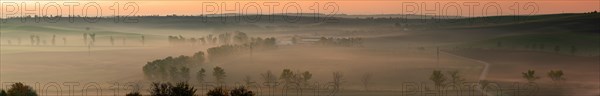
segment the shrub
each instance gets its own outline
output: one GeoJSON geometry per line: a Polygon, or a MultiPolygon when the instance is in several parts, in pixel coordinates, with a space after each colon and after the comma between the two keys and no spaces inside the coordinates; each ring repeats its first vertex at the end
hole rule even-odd
{"type": "Polygon", "coordinates": [[[192,87],[188,85],[190,84],[183,82],[179,82],[181,83],[177,83],[174,87],[171,83],[153,83],[152,86],[151,91],[150,89],[151,96],[196,96],[194,95],[197,90],[192,87]]]}
{"type": "Polygon", "coordinates": [[[143,96],[138,92],[129,92],[131,93],[127,93],[126,96],[143,96]]]}
{"type": "Polygon", "coordinates": [[[229,94],[228,94],[226,89],[222,87],[217,87],[213,89],[208,91],[206,95],[209,96],[229,96],[229,94]]]}
{"type": "Polygon", "coordinates": [[[233,96],[255,96],[255,94],[251,91],[247,90],[245,87],[241,86],[241,87],[236,88],[230,91],[230,95],[233,96]]]}

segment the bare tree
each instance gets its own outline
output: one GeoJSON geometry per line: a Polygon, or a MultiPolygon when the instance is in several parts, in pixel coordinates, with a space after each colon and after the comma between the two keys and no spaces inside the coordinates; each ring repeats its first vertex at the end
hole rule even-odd
{"type": "Polygon", "coordinates": [[[363,85],[365,91],[369,91],[368,88],[368,86],[371,81],[373,75],[370,73],[367,73],[363,74],[363,75],[361,79],[361,81],[363,85]]]}
{"type": "MultiPolygon", "coordinates": [[[[341,85],[344,81],[343,80],[343,73],[339,72],[333,72],[333,81],[332,83],[334,88],[334,92],[338,92],[340,89],[341,85]]],[[[335,95],[335,93],[332,94],[335,95]]]]}
{"type": "Polygon", "coordinates": [[[276,82],[277,78],[269,69],[266,73],[262,73],[261,75],[262,77],[266,84],[267,83],[271,83],[276,82]]]}
{"type": "Polygon", "coordinates": [[[448,74],[450,78],[450,82],[448,83],[451,83],[455,85],[459,85],[463,83],[465,80],[460,74],[461,73],[457,70],[453,71],[448,71],[447,74],[448,74]]]}
{"type": "Polygon", "coordinates": [[[114,46],[114,40],[113,36],[110,36],[110,41],[112,46],[114,46]]]}

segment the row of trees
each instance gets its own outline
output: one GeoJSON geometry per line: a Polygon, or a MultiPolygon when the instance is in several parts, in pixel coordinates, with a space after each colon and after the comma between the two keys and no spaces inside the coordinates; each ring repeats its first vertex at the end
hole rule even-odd
{"type": "Polygon", "coordinates": [[[452,84],[453,85],[458,85],[462,84],[465,80],[462,75],[461,75],[459,71],[447,71],[446,74],[446,76],[442,71],[438,70],[434,70],[432,74],[429,79],[434,82],[434,85],[440,87],[441,87],[452,84]]]}
{"type": "Polygon", "coordinates": [[[217,61],[223,59],[228,58],[231,56],[244,54],[248,53],[252,54],[252,51],[259,50],[266,50],[276,48],[276,40],[274,37],[262,39],[263,38],[257,37],[259,38],[252,38],[250,42],[243,44],[228,45],[224,45],[207,49],[208,57],[211,62],[213,61],[217,61]]]}
{"type": "Polygon", "coordinates": [[[203,52],[198,52],[191,56],[183,56],[183,55],[176,57],[172,57],[170,56],[166,58],[162,59],[155,60],[147,63],[143,68],[144,74],[148,79],[158,81],[188,81],[190,78],[190,71],[189,67],[200,65],[204,63],[205,63],[205,57],[203,52]]]}
{"type": "MultiPolygon", "coordinates": [[[[35,45],[37,46],[42,45],[48,45],[48,42],[45,40],[40,39],[40,36],[38,35],[30,35],[30,43],[32,46],[35,45]]],[[[95,36],[96,38],[95,33],[90,34],[84,33],[84,45],[87,46],[90,44],[89,46],[93,46],[96,41],[95,36]],[[88,37],[92,39],[89,41],[88,42],[88,37]]],[[[58,44],[56,38],[58,37],[55,35],[53,35],[49,43],[50,43],[50,45],[54,46],[58,44]]],[[[115,46],[115,38],[112,36],[109,38],[111,45],[115,46]]],[[[21,45],[22,43],[22,42],[21,38],[17,38],[16,46],[17,45],[21,45]]],[[[62,38],[63,45],[67,45],[67,38],[65,37],[62,38]]],[[[145,37],[143,36],[141,36],[141,41],[142,45],[145,45],[145,37]]],[[[13,45],[13,44],[12,40],[8,40],[7,42],[9,45],[13,45]]],[[[122,42],[124,46],[125,44],[126,38],[122,38],[122,42]]]]}
{"type": "MultiPolygon", "coordinates": [[[[564,82],[566,79],[562,70],[550,70],[547,74],[547,75],[554,83],[554,84],[558,85],[564,82]]],[[[523,78],[527,80],[529,83],[533,83],[537,80],[542,78],[538,76],[537,77],[535,70],[528,70],[527,72],[523,72],[521,73],[523,78]]]]}
{"type": "MultiPolygon", "coordinates": [[[[450,84],[457,85],[464,83],[465,79],[461,76],[459,71],[447,71],[445,75],[442,71],[438,70],[434,70],[432,74],[429,79],[434,82],[434,86],[442,87],[446,86],[450,84]]],[[[558,85],[564,82],[566,79],[562,70],[552,70],[547,73],[547,76],[553,81],[555,85],[558,85]]],[[[535,74],[535,70],[529,70],[521,73],[523,78],[529,82],[529,83],[533,83],[537,80],[541,78],[535,74]]],[[[483,83],[487,82],[488,81],[483,80],[485,81],[479,81],[483,83]]]]}
{"type": "MultiPolygon", "coordinates": [[[[150,92],[150,96],[198,96],[195,94],[197,91],[197,89],[185,82],[180,82],[173,85],[172,83],[165,83],[153,82],[151,85],[150,92]]],[[[254,93],[243,86],[239,86],[241,87],[234,88],[233,90],[228,90],[227,88],[223,87],[216,87],[210,90],[205,94],[208,96],[255,96],[255,93],[254,93]]],[[[131,92],[126,94],[126,96],[142,96],[139,91],[140,90],[135,90],[131,92]]]]}
{"type": "Polygon", "coordinates": [[[186,45],[190,44],[192,45],[219,44],[225,45],[236,44],[244,44],[249,42],[250,40],[250,38],[246,33],[237,31],[239,32],[235,32],[229,33],[229,32],[221,34],[219,34],[215,36],[212,34],[210,34],[204,37],[196,38],[190,37],[192,38],[186,38],[180,35],[178,36],[168,36],[168,40],[171,45],[186,45]]]}
{"type": "Polygon", "coordinates": [[[363,39],[361,38],[354,38],[356,37],[348,38],[338,38],[328,37],[330,38],[321,37],[317,43],[317,44],[321,45],[330,46],[334,46],[351,47],[361,47],[363,42],[363,39]]]}

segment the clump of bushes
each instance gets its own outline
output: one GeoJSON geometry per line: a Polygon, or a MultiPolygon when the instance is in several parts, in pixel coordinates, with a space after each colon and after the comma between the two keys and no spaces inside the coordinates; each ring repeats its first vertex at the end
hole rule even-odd
{"type": "MultiPolygon", "coordinates": [[[[175,83],[177,84],[173,85],[170,83],[153,83],[151,84],[151,88],[150,90],[151,96],[197,96],[193,94],[198,90],[193,87],[191,87],[188,83],[182,82],[178,83],[175,83]]],[[[133,96],[135,96],[134,94],[133,96]]]]}
{"type": "Polygon", "coordinates": [[[247,88],[243,86],[239,86],[241,87],[235,88],[232,90],[230,90],[230,91],[223,87],[217,87],[211,90],[208,91],[206,95],[209,96],[255,96],[255,93],[246,89],[247,88]]]}

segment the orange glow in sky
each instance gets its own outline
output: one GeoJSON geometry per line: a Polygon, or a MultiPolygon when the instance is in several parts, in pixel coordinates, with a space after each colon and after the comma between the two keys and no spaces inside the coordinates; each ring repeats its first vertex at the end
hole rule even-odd
{"type": "Polygon", "coordinates": [[[88,1],[84,0],[80,1],[75,0],[71,1],[57,0],[59,1],[42,1],[30,0],[24,1],[16,0],[8,1],[4,0],[0,2],[1,6],[2,17],[6,17],[24,15],[59,15],[64,16],[71,15],[89,16],[140,15],[168,15],[172,14],[185,15],[220,14],[228,13],[251,14],[295,13],[312,13],[335,14],[408,14],[441,15],[480,16],[503,15],[528,15],[543,14],[566,13],[574,13],[589,12],[600,9],[600,0],[542,0],[526,1],[522,0],[514,1],[500,1],[486,0],[482,1],[468,0],[457,0],[459,1],[443,0],[409,1],[377,0],[372,1],[366,0],[351,0],[347,1],[337,0],[332,1],[306,0],[295,1],[291,0],[284,1],[270,0],[249,1],[251,0],[234,1],[230,0],[220,1],[219,0],[211,1],[177,0],[173,1],[167,0],[96,0],[88,1]]]}

